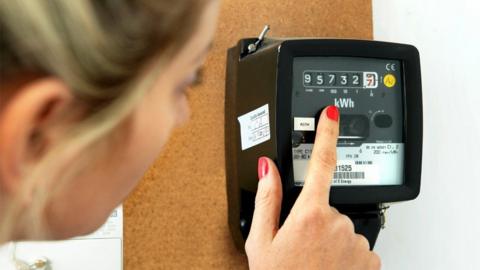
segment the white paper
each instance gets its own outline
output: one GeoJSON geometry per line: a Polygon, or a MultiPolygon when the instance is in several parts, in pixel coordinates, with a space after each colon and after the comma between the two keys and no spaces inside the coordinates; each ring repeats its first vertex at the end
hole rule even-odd
{"type": "Polygon", "coordinates": [[[241,143],[242,151],[252,147],[269,140],[270,138],[269,110],[268,104],[266,104],[252,111],[238,117],[238,119],[240,126],[241,143]]]}
{"type": "MultiPolygon", "coordinates": [[[[39,258],[46,257],[50,262],[51,270],[106,270],[123,270],[123,213],[121,205],[111,215],[102,227],[92,234],[62,241],[24,242],[18,242],[16,245],[16,258],[30,264],[39,258]]],[[[0,270],[6,270],[15,269],[11,259],[12,255],[12,247],[9,243],[0,247],[0,270]]]]}

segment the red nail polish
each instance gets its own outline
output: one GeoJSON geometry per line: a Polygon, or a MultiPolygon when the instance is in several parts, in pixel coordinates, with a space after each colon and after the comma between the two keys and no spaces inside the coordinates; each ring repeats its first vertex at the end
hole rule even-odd
{"type": "Polygon", "coordinates": [[[258,160],[258,177],[260,181],[264,176],[268,174],[268,170],[269,170],[268,166],[268,162],[267,158],[263,157],[260,157],[258,160]]]}
{"type": "Polygon", "coordinates": [[[326,113],[328,118],[337,122],[338,122],[339,115],[339,111],[337,107],[332,105],[333,106],[328,106],[327,109],[326,113]]]}

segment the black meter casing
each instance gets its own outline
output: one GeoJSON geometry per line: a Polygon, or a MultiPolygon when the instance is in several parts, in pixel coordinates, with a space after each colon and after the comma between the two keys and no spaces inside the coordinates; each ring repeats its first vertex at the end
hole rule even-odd
{"type": "MultiPolygon", "coordinates": [[[[410,45],[375,41],[331,39],[265,39],[256,52],[249,52],[248,45],[258,41],[254,38],[240,40],[236,46],[228,50],[227,61],[225,109],[225,149],[229,226],[237,247],[242,250],[250,228],[258,180],[257,175],[257,161],[260,156],[266,156],[274,160],[278,167],[282,179],[283,195],[281,218],[280,222],[283,223],[301,190],[301,186],[295,184],[292,159],[292,132],[293,128],[292,109],[293,68],[295,59],[301,57],[330,57],[392,60],[399,64],[397,80],[401,88],[401,117],[396,119],[401,129],[398,136],[404,147],[402,161],[403,170],[401,183],[394,185],[369,185],[331,186],[330,203],[352,218],[358,210],[367,214],[381,203],[411,200],[418,196],[420,188],[422,149],[422,104],[419,50],[410,45]],[[269,139],[252,147],[242,150],[242,142],[239,117],[265,105],[268,104],[268,126],[269,139]]],[[[366,220],[354,221],[358,233],[373,235],[368,237],[372,249],[378,232],[358,231],[357,226],[370,221],[366,220]]],[[[381,225],[379,213],[373,210],[372,215],[377,218],[374,222],[377,228],[381,225]]],[[[381,122],[389,124],[390,120],[381,122]]],[[[341,120],[343,112],[341,107],[341,120]]]]}

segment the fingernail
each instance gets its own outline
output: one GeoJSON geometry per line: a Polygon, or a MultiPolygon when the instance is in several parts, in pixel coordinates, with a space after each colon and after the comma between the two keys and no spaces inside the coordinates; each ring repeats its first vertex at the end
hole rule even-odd
{"type": "Polygon", "coordinates": [[[269,171],[267,158],[263,157],[260,157],[258,160],[258,177],[260,181],[264,176],[268,174],[268,169],[269,171]]]}
{"type": "Polygon", "coordinates": [[[326,113],[328,118],[337,122],[338,122],[339,115],[339,111],[337,107],[332,105],[327,107],[327,111],[326,113]]]}

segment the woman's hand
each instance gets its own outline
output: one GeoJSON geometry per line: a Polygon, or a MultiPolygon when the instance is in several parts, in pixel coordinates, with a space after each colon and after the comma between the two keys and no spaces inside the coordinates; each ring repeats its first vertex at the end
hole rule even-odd
{"type": "Polygon", "coordinates": [[[279,219],[282,196],[282,188],[279,173],[275,165],[269,158],[259,158],[259,181],[255,204],[255,208],[250,233],[246,241],[245,247],[249,262],[250,269],[337,269],[341,270],[356,269],[380,269],[380,260],[378,256],[369,250],[369,243],[363,236],[355,234],[353,224],[347,216],[341,214],[334,208],[329,205],[329,193],[334,169],[336,165],[336,144],[339,131],[338,118],[338,108],[331,106],[322,111],[317,129],[316,138],[303,189],[284,224],[279,229],[279,219]]]}

